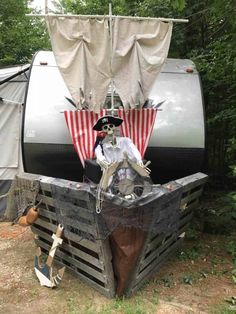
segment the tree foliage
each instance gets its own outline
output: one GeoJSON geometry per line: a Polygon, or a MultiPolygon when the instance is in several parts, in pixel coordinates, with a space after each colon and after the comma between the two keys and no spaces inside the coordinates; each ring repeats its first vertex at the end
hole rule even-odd
{"type": "Polygon", "coordinates": [[[35,52],[40,49],[49,48],[50,46],[47,33],[43,21],[37,18],[32,19],[25,16],[26,13],[30,13],[30,11],[27,7],[28,1],[24,0],[1,0],[0,3],[0,65],[27,63],[35,52]]]}

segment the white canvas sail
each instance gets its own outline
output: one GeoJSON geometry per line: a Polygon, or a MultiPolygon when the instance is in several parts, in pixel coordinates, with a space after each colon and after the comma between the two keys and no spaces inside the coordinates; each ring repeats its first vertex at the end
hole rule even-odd
{"type": "Polygon", "coordinates": [[[107,93],[109,84],[113,81],[115,88],[121,99],[124,105],[125,109],[132,108],[137,108],[144,104],[150,90],[167,57],[169,48],[172,31],[172,22],[163,22],[157,19],[135,19],[112,16],[112,34],[109,33],[108,19],[77,17],[67,17],[47,16],[46,18],[55,58],[64,80],[71,94],[74,101],[78,104],[78,108],[87,108],[98,113],[103,106],[107,93]],[[113,40],[111,46],[111,37],[113,40]]]}
{"type": "Polygon", "coordinates": [[[62,17],[48,16],[46,19],[53,50],[58,67],[75,103],[78,105],[78,108],[82,108],[85,102],[89,109],[98,112],[104,103],[106,97],[111,75],[110,72],[110,64],[108,61],[110,54],[110,47],[108,21],[103,19],[66,18],[62,17]]]}
{"type": "Polygon", "coordinates": [[[114,37],[112,61],[112,69],[114,76],[114,83],[116,91],[119,95],[124,105],[125,109],[134,108],[140,105],[143,105],[147,98],[150,90],[167,57],[172,33],[172,22],[167,23],[156,20],[141,20],[117,18],[114,25],[114,37]]]}

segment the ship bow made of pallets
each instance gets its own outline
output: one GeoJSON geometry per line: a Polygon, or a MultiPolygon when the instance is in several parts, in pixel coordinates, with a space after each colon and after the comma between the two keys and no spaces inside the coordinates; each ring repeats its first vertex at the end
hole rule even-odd
{"type": "MultiPolygon", "coordinates": [[[[40,203],[39,208],[40,216],[31,227],[35,237],[36,244],[47,254],[52,246],[52,234],[56,232],[57,226],[61,222],[65,228],[63,235],[63,242],[56,252],[55,259],[75,273],[80,279],[108,297],[115,297],[116,291],[116,280],[114,275],[109,237],[104,237],[103,230],[95,210],[96,200],[90,190],[89,185],[76,183],[71,181],[23,173],[16,177],[15,182],[19,192],[30,190],[32,186],[38,186],[38,191],[36,201],[40,203]]],[[[182,242],[184,233],[193,215],[193,210],[198,205],[200,196],[208,176],[200,172],[195,174],[160,186],[166,191],[164,196],[154,209],[158,213],[153,219],[147,232],[145,242],[141,250],[124,294],[128,297],[133,293],[158,270],[160,266],[170,255],[174,253],[182,242]],[[175,228],[160,233],[155,226],[155,220],[162,214],[168,213],[177,208],[180,214],[175,228]]]]}

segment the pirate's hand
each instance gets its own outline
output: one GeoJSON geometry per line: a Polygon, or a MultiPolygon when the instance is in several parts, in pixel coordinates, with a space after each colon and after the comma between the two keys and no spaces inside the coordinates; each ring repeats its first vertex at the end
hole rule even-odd
{"type": "Polygon", "coordinates": [[[151,163],[149,162],[148,162],[144,165],[142,160],[140,161],[137,162],[137,163],[140,167],[144,168],[148,175],[149,174],[151,173],[151,168],[150,170],[147,166],[151,163]]]}
{"type": "Polygon", "coordinates": [[[101,160],[97,161],[99,165],[100,165],[102,169],[107,169],[108,168],[110,164],[109,163],[106,159],[101,160]]]}
{"type": "Polygon", "coordinates": [[[138,161],[137,163],[140,167],[144,167],[143,161],[141,160],[142,161],[138,161]]]}

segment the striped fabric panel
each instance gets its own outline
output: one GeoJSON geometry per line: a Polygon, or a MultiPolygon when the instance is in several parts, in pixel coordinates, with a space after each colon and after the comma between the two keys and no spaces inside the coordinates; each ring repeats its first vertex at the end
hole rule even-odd
{"type": "Polygon", "coordinates": [[[71,111],[64,111],[64,115],[66,122],[68,128],[72,139],[72,142],[77,153],[84,168],[84,163],[86,159],[90,159],[94,157],[94,153],[93,148],[96,140],[97,132],[92,129],[94,125],[99,118],[107,114],[107,109],[102,109],[99,114],[87,110],[71,111]]]}
{"type": "Polygon", "coordinates": [[[131,139],[138,149],[142,157],[143,158],[151,136],[156,118],[157,110],[152,108],[146,109],[132,109],[126,112],[122,109],[118,109],[118,116],[124,120],[121,126],[121,131],[123,136],[131,138],[131,139]]]}

